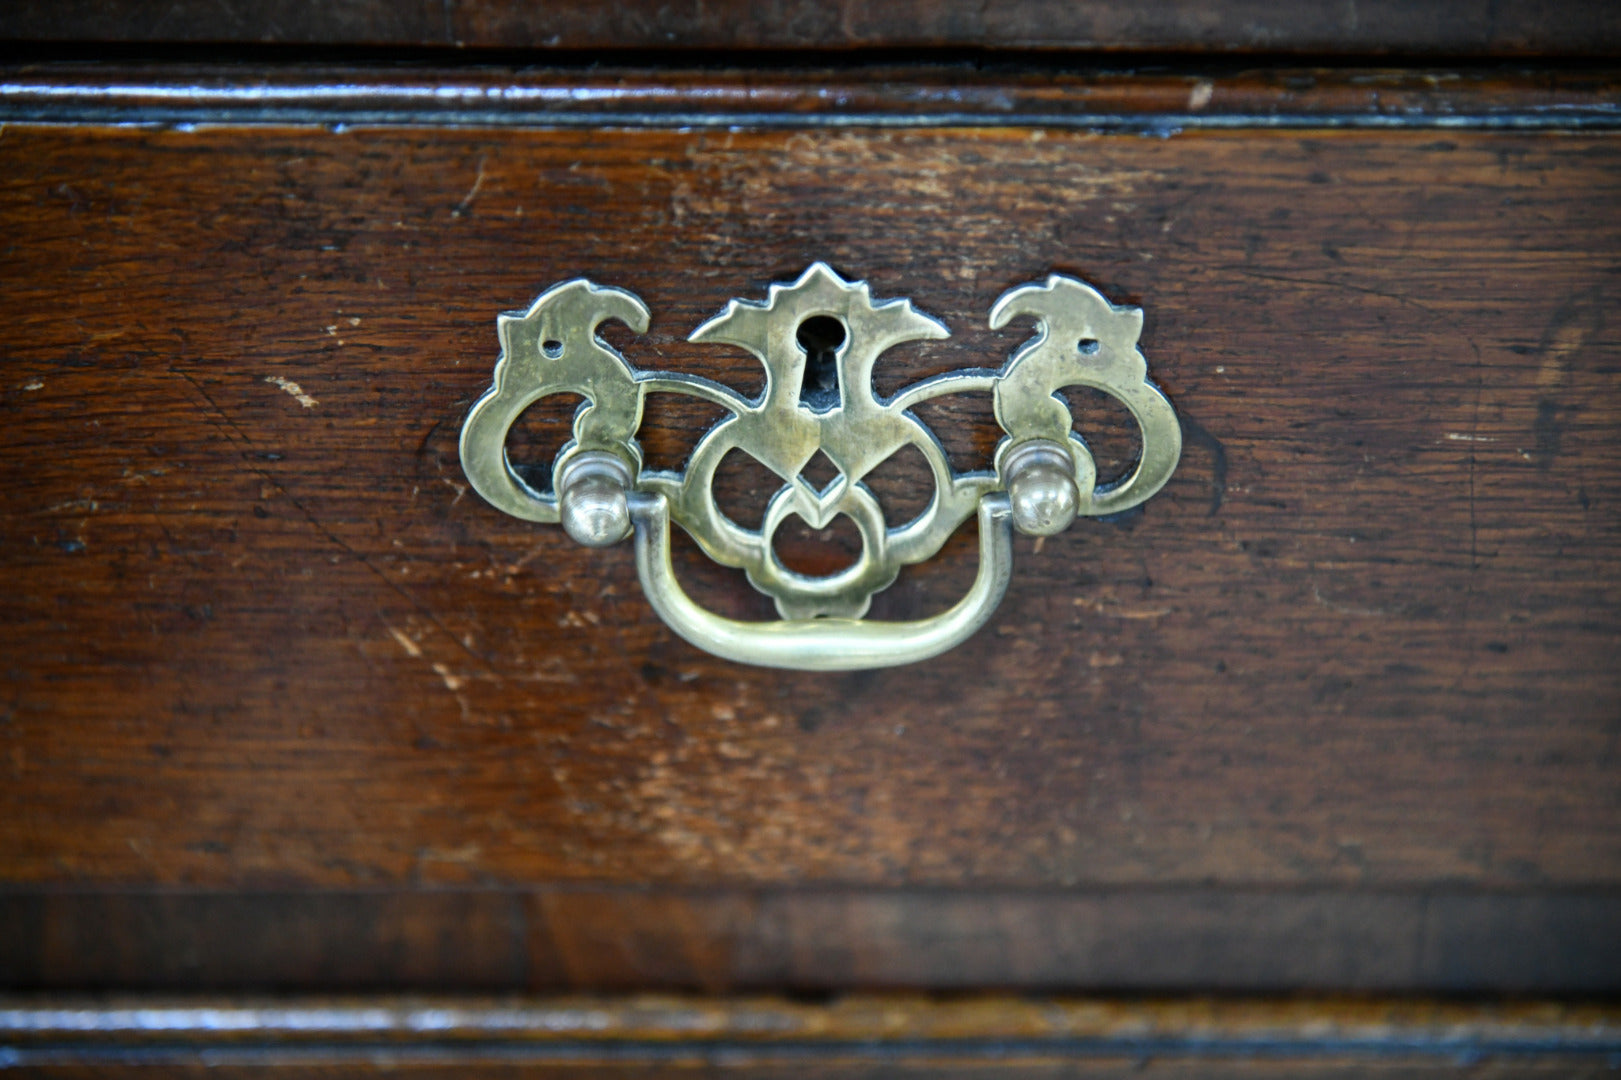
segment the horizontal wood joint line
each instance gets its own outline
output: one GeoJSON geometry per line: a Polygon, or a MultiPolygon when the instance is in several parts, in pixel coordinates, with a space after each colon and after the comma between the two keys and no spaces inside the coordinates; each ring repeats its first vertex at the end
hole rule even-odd
{"type": "Polygon", "coordinates": [[[1164,74],[1035,72],[991,74],[934,66],[720,72],[676,69],[493,71],[306,67],[256,68],[186,65],[82,66],[44,64],[0,69],[0,122],[105,123],[170,126],[190,124],[581,127],[774,127],[1044,126],[1166,134],[1184,130],[1250,128],[1606,129],[1621,126],[1621,74],[1606,71],[1490,73],[1432,70],[1286,69],[1204,75],[1194,72],[1164,74]]]}
{"type": "Polygon", "coordinates": [[[210,1060],[360,1060],[383,1049],[410,1059],[510,1059],[565,1062],[1014,1060],[1121,1056],[1467,1058],[1518,1056],[1612,1058],[1621,1053],[1621,1005],[1544,1001],[1478,1004],[1407,999],[1160,998],[1156,999],[858,996],[811,1003],[779,999],[645,996],[506,999],[378,996],[341,998],[113,997],[39,996],[0,998],[0,1065],[95,1061],[162,1064],[206,1053],[210,1060]]]}

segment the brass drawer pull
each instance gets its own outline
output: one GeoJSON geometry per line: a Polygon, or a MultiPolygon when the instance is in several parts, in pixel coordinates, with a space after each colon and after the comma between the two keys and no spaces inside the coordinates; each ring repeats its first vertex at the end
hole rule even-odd
{"type": "Polygon", "coordinates": [[[1181,453],[1180,425],[1168,400],[1150,381],[1138,343],[1141,309],[1114,306],[1087,284],[1059,275],[1006,292],[990,311],[992,329],[1024,314],[1038,319],[1038,332],[998,370],[967,369],[925,379],[882,401],[872,389],[871,372],[880,353],[905,341],[947,338],[949,330],[902,299],[873,303],[866,283],[846,281],[818,262],[790,285],[772,284],[767,302],[732,301],[688,340],[736,344],[757,356],[767,371],[763,394],[751,401],[719,383],[689,375],[637,370],[595,333],[611,317],[645,333],[650,312],[633,293],[577,279],[550,288],[523,314],[498,317],[502,351],[491,387],[470,410],[461,434],[461,465],[475,489],[495,507],[525,520],[562,524],[574,540],[594,547],[614,544],[635,531],[638,574],[652,606],[673,630],[698,647],[733,661],[802,670],[846,670],[907,664],[939,654],[968,638],[995,611],[1011,575],[1011,529],[1041,537],[1065,530],[1075,517],[1114,514],[1146,501],[1168,481],[1181,453]],[[893,583],[901,567],[931,558],[959,525],[977,512],[981,547],[979,572],[968,594],[945,613],[908,623],[863,620],[872,596],[893,583]],[[694,604],[675,579],[668,547],[672,519],[716,562],[745,570],[752,585],[774,598],[781,621],[752,623],[722,618],[694,604]],[[996,449],[993,471],[956,474],[932,431],[908,410],[942,394],[991,392],[998,422],[1007,434],[996,449]],[[1094,463],[1058,390],[1078,384],[1101,389],[1126,405],[1142,431],[1142,453],[1130,475],[1098,490],[1094,463]],[[636,435],[648,393],[680,393],[718,404],[732,413],[700,437],[683,473],[644,469],[636,435]],[[583,395],[572,436],[554,463],[552,492],[535,489],[514,471],[504,452],[509,429],[529,404],[557,392],[583,395]],[[862,554],[852,566],[831,576],[811,577],[785,567],[772,548],[774,532],[790,513],[819,529],[846,513],[862,535],[862,554]],[[934,498],[916,520],[892,528],[862,478],[907,444],[922,452],[934,474],[934,498]],[[735,448],[753,456],[783,480],[757,530],[740,527],[717,507],[710,488],[721,458],[735,448]],[[806,323],[831,319],[837,385],[820,394],[803,383],[809,354],[799,338],[806,323]],[[838,476],[818,490],[800,472],[821,451],[838,469],[838,476]]]}

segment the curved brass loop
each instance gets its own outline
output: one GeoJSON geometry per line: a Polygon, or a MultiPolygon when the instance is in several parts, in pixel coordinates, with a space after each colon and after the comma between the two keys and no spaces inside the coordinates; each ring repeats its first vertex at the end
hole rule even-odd
{"type": "Polygon", "coordinates": [[[638,332],[645,332],[651,315],[640,299],[626,291],[575,279],[546,290],[523,315],[502,314],[497,323],[502,349],[491,386],[467,414],[458,444],[463,471],[479,494],[497,508],[520,519],[546,523],[559,522],[557,494],[535,490],[513,471],[504,451],[508,433],[523,411],[540,399],[558,393],[577,393],[588,399],[573,421],[574,438],[560,455],[553,475],[558,474],[575,451],[605,450],[641,463],[633,437],[642,417],[642,396],[635,369],[595,334],[602,321],[616,317],[638,332]]]}
{"type": "Polygon", "coordinates": [[[524,312],[498,319],[502,350],[492,386],[470,410],[461,435],[462,465],[475,490],[494,506],[525,521],[560,522],[579,543],[604,547],[635,530],[638,570],[651,604],[670,627],[697,647],[740,662],[814,671],[881,667],[923,660],[962,642],[988,619],[1008,585],[1012,529],[1033,536],[1056,536],[1078,516],[1100,516],[1136,506],[1164,486],[1181,456],[1181,428],[1168,398],[1150,382],[1139,343],[1142,310],[1114,305],[1084,282],[1059,275],[1006,292],[989,314],[992,329],[1023,315],[1036,319],[1036,333],[998,369],[978,368],[938,374],[881,399],[872,385],[874,365],[895,344],[949,338],[947,327],[904,300],[874,301],[866,283],[848,281],[818,262],[790,284],[772,284],[764,301],[733,300],[689,339],[741,346],[765,367],[765,388],[754,400],[692,374],[640,371],[595,334],[602,321],[613,317],[644,333],[650,312],[634,294],[576,279],[553,287],[524,312]],[[932,557],[960,525],[977,512],[981,539],[980,572],[967,596],[940,615],[910,623],[862,621],[872,596],[892,584],[903,567],[932,557]],[[744,571],[752,586],[774,598],[781,621],[748,623],[722,618],[695,605],[677,583],[668,555],[671,522],[691,535],[710,559],[744,571]],[[1125,480],[1098,490],[1094,463],[1060,391],[1076,384],[1098,388],[1123,403],[1142,429],[1142,456],[1125,480]],[[911,408],[943,395],[989,391],[1005,437],[996,448],[993,471],[956,473],[937,437],[911,408]],[[687,394],[720,405],[730,413],[698,440],[682,473],[644,469],[637,437],[647,393],[687,394]],[[531,403],[557,392],[585,397],[573,421],[572,437],[553,465],[551,492],[528,485],[507,460],[504,446],[510,427],[531,403]],[[856,523],[863,547],[854,565],[831,576],[811,577],[784,567],[772,547],[775,530],[789,513],[820,529],[842,514],[856,523]],[[733,448],[749,454],[781,480],[759,529],[743,528],[719,511],[712,488],[716,467],[733,448]],[[864,478],[908,444],[927,460],[933,492],[925,510],[902,526],[891,526],[864,478]],[[811,356],[799,333],[812,318],[838,322],[845,337],[816,361],[837,371],[834,390],[801,397],[811,356]],[[820,454],[837,469],[835,479],[813,485],[802,472],[820,454]]]}
{"type": "Polygon", "coordinates": [[[746,622],[718,616],[701,607],[685,593],[675,575],[670,552],[670,508],[663,495],[630,495],[638,575],[650,604],[666,625],[688,642],[715,655],[737,662],[784,669],[814,671],[862,670],[913,663],[936,656],[965,641],[989,619],[1005,594],[1012,572],[1012,519],[1007,495],[983,495],[978,504],[980,561],[976,579],[966,595],[947,611],[927,619],[897,622],[846,618],[825,618],[746,622]]]}
{"type": "Polygon", "coordinates": [[[1055,394],[1067,385],[1088,386],[1107,393],[1126,406],[1141,430],[1143,452],[1131,474],[1106,489],[1095,492],[1079,512],[1085,516],[1104,516],[1132,508],[1155,494],[1168,480],[1179,460],[1182,440],[1179,421],[1164,394],[1148,380],[1146,359],[1137,347],[1144,317],[1140,308],[1115,305],[1086,283],[1056,274],[1041,284],[1023,285],[1004,294],[991,309],[990,326],[999,330],[1017,316],[1034,316],[1038,325],[1037,335],[1014,353],[997,380],[994,391],[997,419],[1009,433],[1068,442],[1073,418],[1055,394]]]}
{"type": "Polygon", "coordinates": [[[464,473],[474,488],[485,500],[498,509],[522,520],[553,524],[560,520],[555,493],[537,491],[513,470],[504,449],[509,430],[527,407],[546,395],[537,393],[527,398],[504,399],[493,390],[475,403],[462,428],[459,451],[464,473]]]}

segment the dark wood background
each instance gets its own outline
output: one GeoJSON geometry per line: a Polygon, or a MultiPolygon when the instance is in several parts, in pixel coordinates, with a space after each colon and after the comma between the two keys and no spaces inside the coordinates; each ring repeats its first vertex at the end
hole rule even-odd
{"type": "MultiPolygon", "coordinates": [[[[982,986],[1613,990],[1620,965],[1621,787],[1616,784],[1621,463],[1615,320],[1620,149],[1613,133],[1356,126],[1103,134],[1049,127],[694,131],[272,126],[99,127],[63,122],[0,131],[0,271],[7,331],[0,343],[0,663],[0,962],[12,986],[982,986]],[[1030,330],[988,331],[985,314],[1004,289],[1061,270],[1146,309],[1145,354],[1182,416],[1188,449],[1170,486],[1139,512],[1018,549],[1013,587],[991,626],[957,652],[911,668],[831,677],[756,670],[716,661],[669,635],[642,600],[627,547],[596,553],[490,510],[461,478],[455,436],[495,362],[494,317],[575,274],[631,289],[655,312],[648,336],[609,331],[634,362],[758,384],[744,354],[685,343],[699,321],[818,259],[945,320],[951,340],[896,349],[880,366],[880,389],[948,368],[999,362],[1030,330]]],[[[880,599],[877,614],[904,616],[947,606],[973,575],[967,534],[880,599]]],[[[995,439],[985,402],[967,401],[932,415],[963,468],[981,463],[995,439]]],[[[644,433],[652,460],[674,465],[709,415],[661,406],[644,433]]],[[[681,571],[717,609],[764,613],[745,583],[686,552],[681,571]]],[[[564,437],[564,405],[536,409],[513,453],[542,464],[564,437]]],[[[1077,398],[1104,461],[1123,469],[1134,448],[1117,415],[1077,398]]],[[[807,533],[794,557],[837,561],[838,549],[807,533]]],[[[761,498],[759,482],[740,474],[727,498],[761,498]]]]}
{"type": "Polygon", "coordinates": [[[1613,4],[1580,0],[1497,0],[1490,4],[1461,4],[1453,0],[1295,0],[1163,0],[1150,4],[1105,0],[1081,4],[1055,0],[1021,0],[992,4],[953,0],[623,0],[615,3],[523,3],[518,0],[331,0],[317,5],[296,0],[11,0],[0,14],[0,39],[23,42],[385,46],[436,49],[498,48],[561,51],[582,50],[938,49],[1267,54],[1386,54],[1454,57],[1549,56],[1613,57],[1621,43],[1621,16],[1613,4]]]}

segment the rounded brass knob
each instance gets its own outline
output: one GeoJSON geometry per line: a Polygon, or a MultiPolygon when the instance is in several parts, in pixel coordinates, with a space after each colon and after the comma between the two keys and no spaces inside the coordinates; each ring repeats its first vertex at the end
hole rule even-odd
{"type": "Polygon", "coordinates": [[[1016,448],[1009,453],[1005,467],[1008,478],[1007,487],[1014,526],[1021,533],[1033,536],[1053,536],[1067,529],[1077,515],[1080,498],[1074,476],[1074,464],[1063,447],[1045,440],[1037,440],[1016,448]]]}
{"type": "Polygon", "coordinates": [[[627,499],[631,478],[628,468],[613,454],[600,451],[588,451],[578,455],[568,462],[560,474],[558,503],[560,520],[567,534],[578,543],[590,547],[610,546],[626,538],[632,530],[632,521],[627,499]]]}

